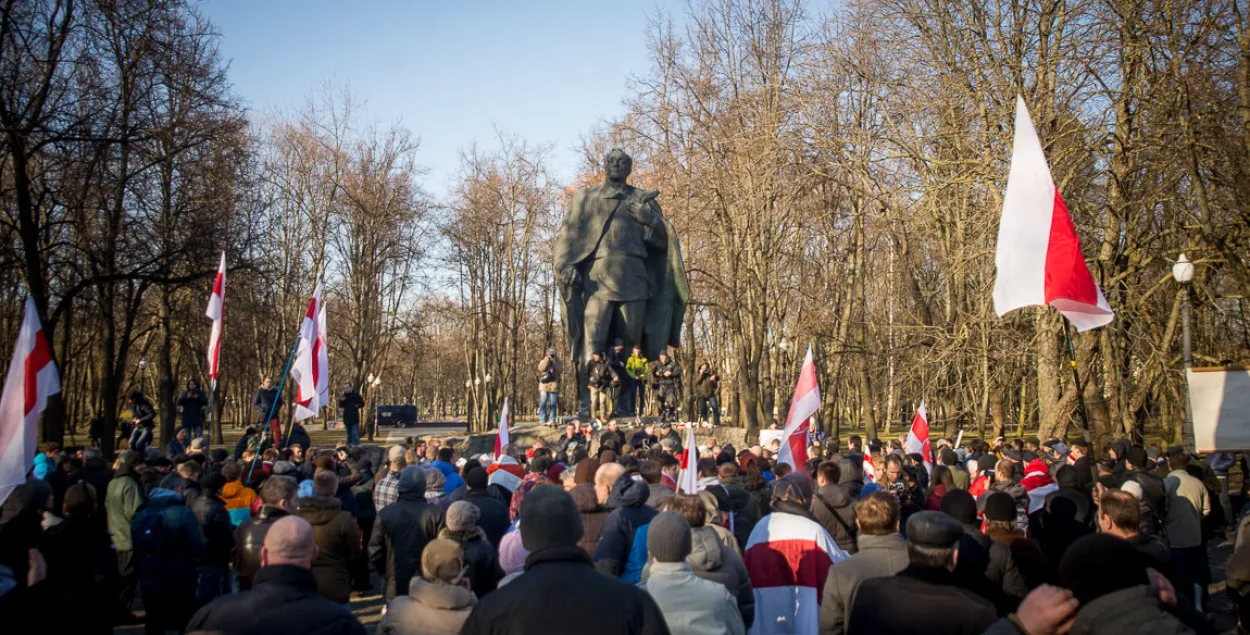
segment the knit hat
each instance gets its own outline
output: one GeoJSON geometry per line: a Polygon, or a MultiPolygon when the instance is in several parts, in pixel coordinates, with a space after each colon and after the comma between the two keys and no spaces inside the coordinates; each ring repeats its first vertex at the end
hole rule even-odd
{"type": "Polygon", "coordinates": [[[421,556],[422,576],[431,581],[441,581],[453,584],[458,583],[465,572],[464,558],[461,546],[453,540],[442,538],[437,538],[426,544],[421,556]]]}
{"type": "Polygon", "coordinates": [[[468,471],[464,476],[467,488],[471,490],[481,490],[487,488],[488,484],[488,478],[485,468],[477,467],[468,471]]]}
{"type": "Polygon", "coordinates": [[[562,488],[550,486],[540,486],[533,489],[525,495],[520,508],[519,525],[525,549],[534,554],[547,549],[565,547],[575,547],[584,534],[583,526],[580,514],[574,501],[562,488]]]}
{"type": "Polygon", "coordinates": [[[520,531],[510,531],[502,539],[499,546],[499,562],[506,575],[524,570],[525,562],[529,555],[522,542],[520,531]]]}
{"type": "Polygon", "coordinates": [[[472,503],[464,501],[457,501],[449,506],[445,515],[445,523],[448,530],[455,531],[468,531],[476,528],[481,517],[481,513],[477,506],[472,503]]]}
{"type": "Polygon", "coordinates": [[[444,493],[446,482],[446,478],[442,472],[434,468],[426,469],[426,495],[435,494],[440,495],[444,493]]]}
{"type": "Polygon", "coordinates": [[[1059,585],[1072,591],[1076,598],[1083,606],[1096,599],[1113,592],[1149,583],[1144,560],[1140,552],[1127,541],[1104,534],[1091,534],[1077,540],[1066,550],[1059,565],[1059,585]]]}
{"type": "Polygon", "coordinates": [[[567,469],[567,465],[562,462],[557,462],[546,470],[546,477],[549,482],[557,482],[561,480],[562,473],[567,469]]]}
{"type": "Polygon", "coordinates": [[[408,466],[401,472],[398,485],[398,491],[400,495],[407,493],[414,493],[420,495],[424,495],[427,486],[426,471],[419,466],[408,466]]]}
{"type": "Polygon", "coordinates": [[[600,466],[600,461],[596,458],[588,458],[578,463],[576,467],[574,482],[576,484],[589,484],[593,485],[594,481],[595,475],[600,466]]]}
{"type": "Polygon", "coordinates": [[[1134,446],[1127,451],[1125,458],[1127,462],[1138,468],[1144,468],[1148,459],[1147,453],[1145,449],[1139,446],[1134,446]]]}
{"type": "Polygon", "coordinates": [[[406,450],[403,445],[392,445],[388,451],[388,461],[392,461],[396,459],[404,457],[406,450]]]}
{"type": "Polygon", "coordinates": [[[668,511],[659,514],[652,519],[647,532],[647,549],[657,562],[683,562],[690,553],[692,548],[691,528],[685,517],[675,512],[668,511]]]}
{"type": "Polygon", "coordinates": [[[191,441],[190,448],[194,450],[203,450],[207,443],[205,439],[201,437],[197,437],[191,441]]]}
{"type": "Polygon", "coordinates": [[[954,489],[945,493],[940,500],[940,511],[949,515],[964,525],[971,525],[976,523],[977,508],[975,500],[967,490],[954,489]]]}
{"type": "Polygon", "coordinates": [[[986,499],[984,513],[986,520],[993,521],[1014,521],[1016,518],[1016,507],[1015,502],[1011,495],[1004,492],[993,492],[986,499]]]}
{"type": "Polygon", "coordinates": [[[214,472],[206,475],[201,479],[202,488],[205,493],[219,491],[225,486],[226,482],[225,478],[218,472],[214,472]]]}
{"type": "Polygon", "coordinates": [[[223,448],[216,448],[211,451],[210,456],[212,462],[217,463],[224,463],[229,457],[229,452],[223,448]]]}
{"type": "Polygon", "coordinates": [[[292,473],[297,471],[296,465],[289,461],[275,461],[272,471],[272,474],[277,475],[283,475],[292,473]]]}

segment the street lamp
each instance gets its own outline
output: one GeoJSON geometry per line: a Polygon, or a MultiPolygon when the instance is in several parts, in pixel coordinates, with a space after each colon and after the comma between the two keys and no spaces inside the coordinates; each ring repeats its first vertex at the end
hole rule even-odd
{"type": "MultiPolygon", "coordinates": [[[[1189,287],[1194,275],[1194,266],[1182,252],[1172,268],[1173,279],[1181,286],[1182,306],[1182,333],[1183,361],[1186,372],[1193,367],[1192,356],[1191,317],[1189,294],[1189,287]]],[[[1188,390],[1186,390],[1186,399],[1184,419],[1183,441],[1186,449],[1192,452],[1195,448],[1193,422],[1188,390]]]]}

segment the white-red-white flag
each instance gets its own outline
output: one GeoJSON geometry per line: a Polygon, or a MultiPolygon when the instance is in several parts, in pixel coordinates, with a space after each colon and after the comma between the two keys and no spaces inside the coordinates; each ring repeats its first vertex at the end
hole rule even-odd
{"type": "Polygon", "coordinates": [[[51,358],[51,351],[39,320],[33,299],[27,298],[23,321],[20,328],[0,400],[0,501],[5,500],[16,487],[24,483],[32,467],[36,448],[38,419],[45,408],[49,396],[60,392],[61,388],[57,369],[51,358]]]}
{"type": "Polygon", "coordinates": [[[905,452],[909,454],[918,453],[922,455],[925,468],[928,473],[932,475],[933,465],[929,427],[925,406],[922,400],[914,417],[911,429],[904,444],[905,452]]]}
{"type": "Polygon", "coordinates": [[[321,287],[318,283],[302,322],[296,359],[291,370],[291,375],[297,385],[298,390],[294,417],[297,422],[317,415],[320,409],[329,403],[328,366],[328,349],[326,343],[326,312],[321,297],[321,287]]]}
{"type": "Polygon", "coordinates": [[[510,444],[509,433],[509,409],[507,396],[501,410],[499,422],[499,429],[494,448],[494,454],[496,458],[501,456],[502,448],[510,444]]]}
{"type": "Polygon", "coordinates": [[[212,322],[207,354],[208,367],[210,380],[210,388],[215,389],[218,377],[221,338],[223,323],[224,289],[226,270],[226,256],[224,250],[221,255],[219,267],[205,314],[212,322]]]}
{"type": "Polygon", "coordinates": [[[686,426],[686,437],[681,458],[680,470],[677,482],[679,493],[695,496],[698,492],[698,472],[697,468],[698,456],[698,450],[695,439],[693,424],[689,423],[686,426]]]}
{"type": "Polygon", "coordinates": [[[777,460],[788,464],[796,471],[805,470],[808,459],[807,452],[810,429],[810,419],[819,409],[821,402],[811,347],[809,345],[796,386],[787,417],[777,460]]]}
{"type": "Polygon", "coordinates": [[[872,461],[872,457],[870,452],[865,452],[863,455],[862,465],[863,477],[863,482],[866,483],[875,482],[876,476],[875,467],[872,461]]]}
{"type": "Polygon", "coordinates": [[[996,313],[1000,316],[1022,307],[1048,304],[1055,307],[1081,332],[1111,323],[1115,315],[1086,265],[1077,234],[1067,208],[1053,180],[1040,142],[1023,98],[1018,96],[1012,159],[999,229],[995,263],[997,270],[993,298],[996,313]]]}

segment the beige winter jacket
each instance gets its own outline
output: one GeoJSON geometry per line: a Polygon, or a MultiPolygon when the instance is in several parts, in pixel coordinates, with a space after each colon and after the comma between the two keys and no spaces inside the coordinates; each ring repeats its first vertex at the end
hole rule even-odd
{"type": "Polygon", "coordinates": [[[458,633],[477,602],[477,598],[469,589],[440,582],[430,582],[419,576],[412,578],[407,596],[394,598],[376,631],[378,635],[454,635],[458,633]]]}

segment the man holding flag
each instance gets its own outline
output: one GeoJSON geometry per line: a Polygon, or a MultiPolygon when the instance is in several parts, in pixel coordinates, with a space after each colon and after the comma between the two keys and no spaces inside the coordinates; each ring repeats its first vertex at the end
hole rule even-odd
{"type": "Polygon", "coordinates": [[[795,472],[782,477],[772,486],[771,513],[762,518],[751,531],[743,557],[756,597],[756,616],[749,633],[817,633],[819,626],[819,607],[828,571],[832,564],[849,557],[820,524],[812,520],[813,484],[806,471],[808,434],[811,417],[821,405],[812,353],[809,345],[796,387],[777,460],[795,468],[795,472]]]}

